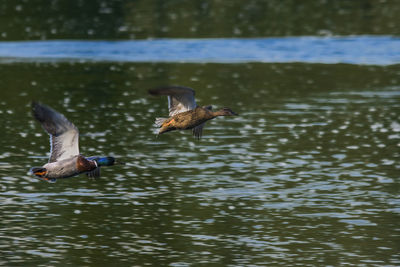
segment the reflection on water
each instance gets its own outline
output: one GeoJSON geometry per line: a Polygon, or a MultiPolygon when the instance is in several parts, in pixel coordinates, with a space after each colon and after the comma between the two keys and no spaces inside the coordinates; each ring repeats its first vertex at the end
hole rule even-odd
{"type": "Polygon", "coordinates": [[[24,64],[0,65],[3,74],[0,104],[0,120],[4,128],[0,154],[0,209],[2,216],[0,231],[1,265],[64,265],[188,266],[194,263],[221,266],[255,266],[299,263],[303,265],[400,265],[399,238],[400,200],[399,196],[400,98],[398,66],[387,67],[307,64],[248,64],[234,65],[212,64],[148,64],[80,63],[24,64]],[[127,165],[104,169],[102,179],[93,181],[84,176],[60,180],[55,185],[39,181],[27,174],[29,167],[45,162],[49,145],[47,137],[28,112],[31,99],[41,100],[62,112],[79,127],[81,134],[81,152],[85,154],[112,154],[126,161],[127,165]],[[182,84],[196,88],[198,102],[231,107],[241,115],[228,120],[216,119],[209,122],[200,141],[193,138],[190,132],[168,133],[157,138],[151,133],[154,116],[167,112],[166,99],[147,97],[146,89],[162,84],[182,84]]]}

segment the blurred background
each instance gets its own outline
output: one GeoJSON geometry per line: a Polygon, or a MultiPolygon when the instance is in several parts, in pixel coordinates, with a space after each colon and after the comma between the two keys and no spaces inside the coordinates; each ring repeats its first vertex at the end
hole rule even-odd
{"type": "Polygon", "coordinates": [[[52,1],[36,0],[2,0],[0,4],[0,40],[87,39],[131,39],[168,38],[253,37],[316,35],[320,36],[333,35],[363,35],[367,34],[382,35],[398,35],[400,31],[398,15],[400,11],[399,3],[395,0],[382,0],[332,1],[326,0],[299,2],[295,0],[287,0],[283,1],[275,0],[264,1],[260,0],[238,1],[207,0],[203,1],[197,0],[193,1],[171,0],[167,1],[157,0],[118,0],[100,1],[96,0],[80,1],[56,0],[52,1]]]}
{"type": "Polygon", "coordinates": [[[0,141],[0,266],[296,266],[400,266],[400,70],[398,50],[400,4],[395,0],[320,1],[270,0],[229,1],[51,0],[0,0],[0,122],[3,128],[0,141]],[[84,175],[49,184],[38,180],[28,173],[30,167],[43,165],[47,160],[49,148],[48,136],[30,114],[31,100],[41,101],[62,113],[80,129],[80,152],[85,155],[114,155],[127,164],[103,169],[101,179],[91,180],[84,175]],[[189,131],[168,133],[155,138],[153,124],[154,118],[168,114],[166,97],[149,97],[146,89],[167,84],[178,84],[195,88],[198,105],[228,106],[241,115],[233,118],[218,118],[207,123],[202,140],[195,140],[189,131]],[[206,38],[222,40],[233,57],[249,51],[246,40],[263,39],[276,44],[281,54],[277,60],[242,62],[210,62],[201,41],[206,38]],[[158,48],[155,61],[125,60],[115,41],[149,41],[140,49],[128,42],[124,51],[135,50],[138,54],[152,52],[145,48],[156,40],[165,38],[182,41],[192,39],[191,51],[201,51],[200,61],[182,62],[178,60],[162,61],[172,51],[179,59],[180,53],[169,46],[158,48]],[[115,57],[107,60],[96,58],[96,52],[109,44],[115,57]],[[48,48],[56,52],[48,57],[38,57],[35,52],[48,48]],[[315,38],[311,46],[297,46],[306,35],[315,38]],[[301,55],[282,63],[281,58],[293,51],[301,55]],[[342,50],[333,50],[337,42],[350,44],[342,50]],[[64,51],[74,48],[78,57],[70,58],[64,51]],[[237,41],[235,50],[229,50],[232,37],[237,41]],[[372,51],[384,61],[371,60],[372,51]],[[347,56],[353,57],[352,64],[344,64],[347,56]],[[320,46],[329,47],[321,53],[320,46]],[[313,55],[313,64],[307,61],[313,55]]]}

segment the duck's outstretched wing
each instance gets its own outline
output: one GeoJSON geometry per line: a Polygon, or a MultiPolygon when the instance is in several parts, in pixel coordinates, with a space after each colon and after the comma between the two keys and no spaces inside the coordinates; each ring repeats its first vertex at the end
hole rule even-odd
{"type": "Polygon", "coordinates": [[[182,86],[168,86],[164,87],[156,88],[148,91],[151,95],[168,95],[168,100],[169,116],[173,116],[179,113],[194,109],[197,106],[195,100],[195,91],[190,88],[182,86]]]}
{"type": "Polygon", "coordinates": [[[74,124],[69,121],[61,114],[47,106],[36,102],[32,102],[32,107],[33,115],[41,124],[43,128],[50,136],[50,144],[51,146],[49,162],[53,162],[69,158],[73,156],[79,155],[79,134],[78,130],[74,124]]]}

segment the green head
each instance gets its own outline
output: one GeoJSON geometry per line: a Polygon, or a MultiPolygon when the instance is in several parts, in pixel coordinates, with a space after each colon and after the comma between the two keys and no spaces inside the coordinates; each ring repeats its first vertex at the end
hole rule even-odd
{"type": "Polygon", "coordinates": [[[115,164],[115,158],[113,157],[97,157],[92,160],[96,161],[97,165],[100,166],[111,166],[115,164]]]}

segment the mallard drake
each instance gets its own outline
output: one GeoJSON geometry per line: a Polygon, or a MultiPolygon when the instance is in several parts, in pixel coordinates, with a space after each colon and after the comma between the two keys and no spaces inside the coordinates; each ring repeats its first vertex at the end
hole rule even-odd
{"type": "Polygon", "coordinates": [[[48,182],[56,182],[57,179],[62,178],[66,178],[78,175],[85,172],[90,177],[95,178],[100,177],[100,167],[114,165],[116,161],[114,157],[85,157],[79,154],[79,135],[78,128],[65,117],[61,114],[47,106],[36,102],[32,102],[32,111],[34,118],[40,122],[43,128],[50,136],[50,141],[51,147],[49,161],[41,167],[32,167],[30,171],[38,177],[48,182]]]}
{"type": "Polygon", "coordinates": [[[155,123],[160,129],[158,134],[162,134],[174,130],[183,130],[192,129],[193,135],[199,139],[202,135],[202,131],[206,121],[210,120],[218,116],[231,116],[238,115],[229,108],[225,107],[220,110],[214,112],[211,106],[197,106],[195,99],[195,91],[191,88],[180,86],[167,86],[148,90],[149,94],[154,95],[167,95],[168,97],[169,118],[156,118],[155,123]]]}

